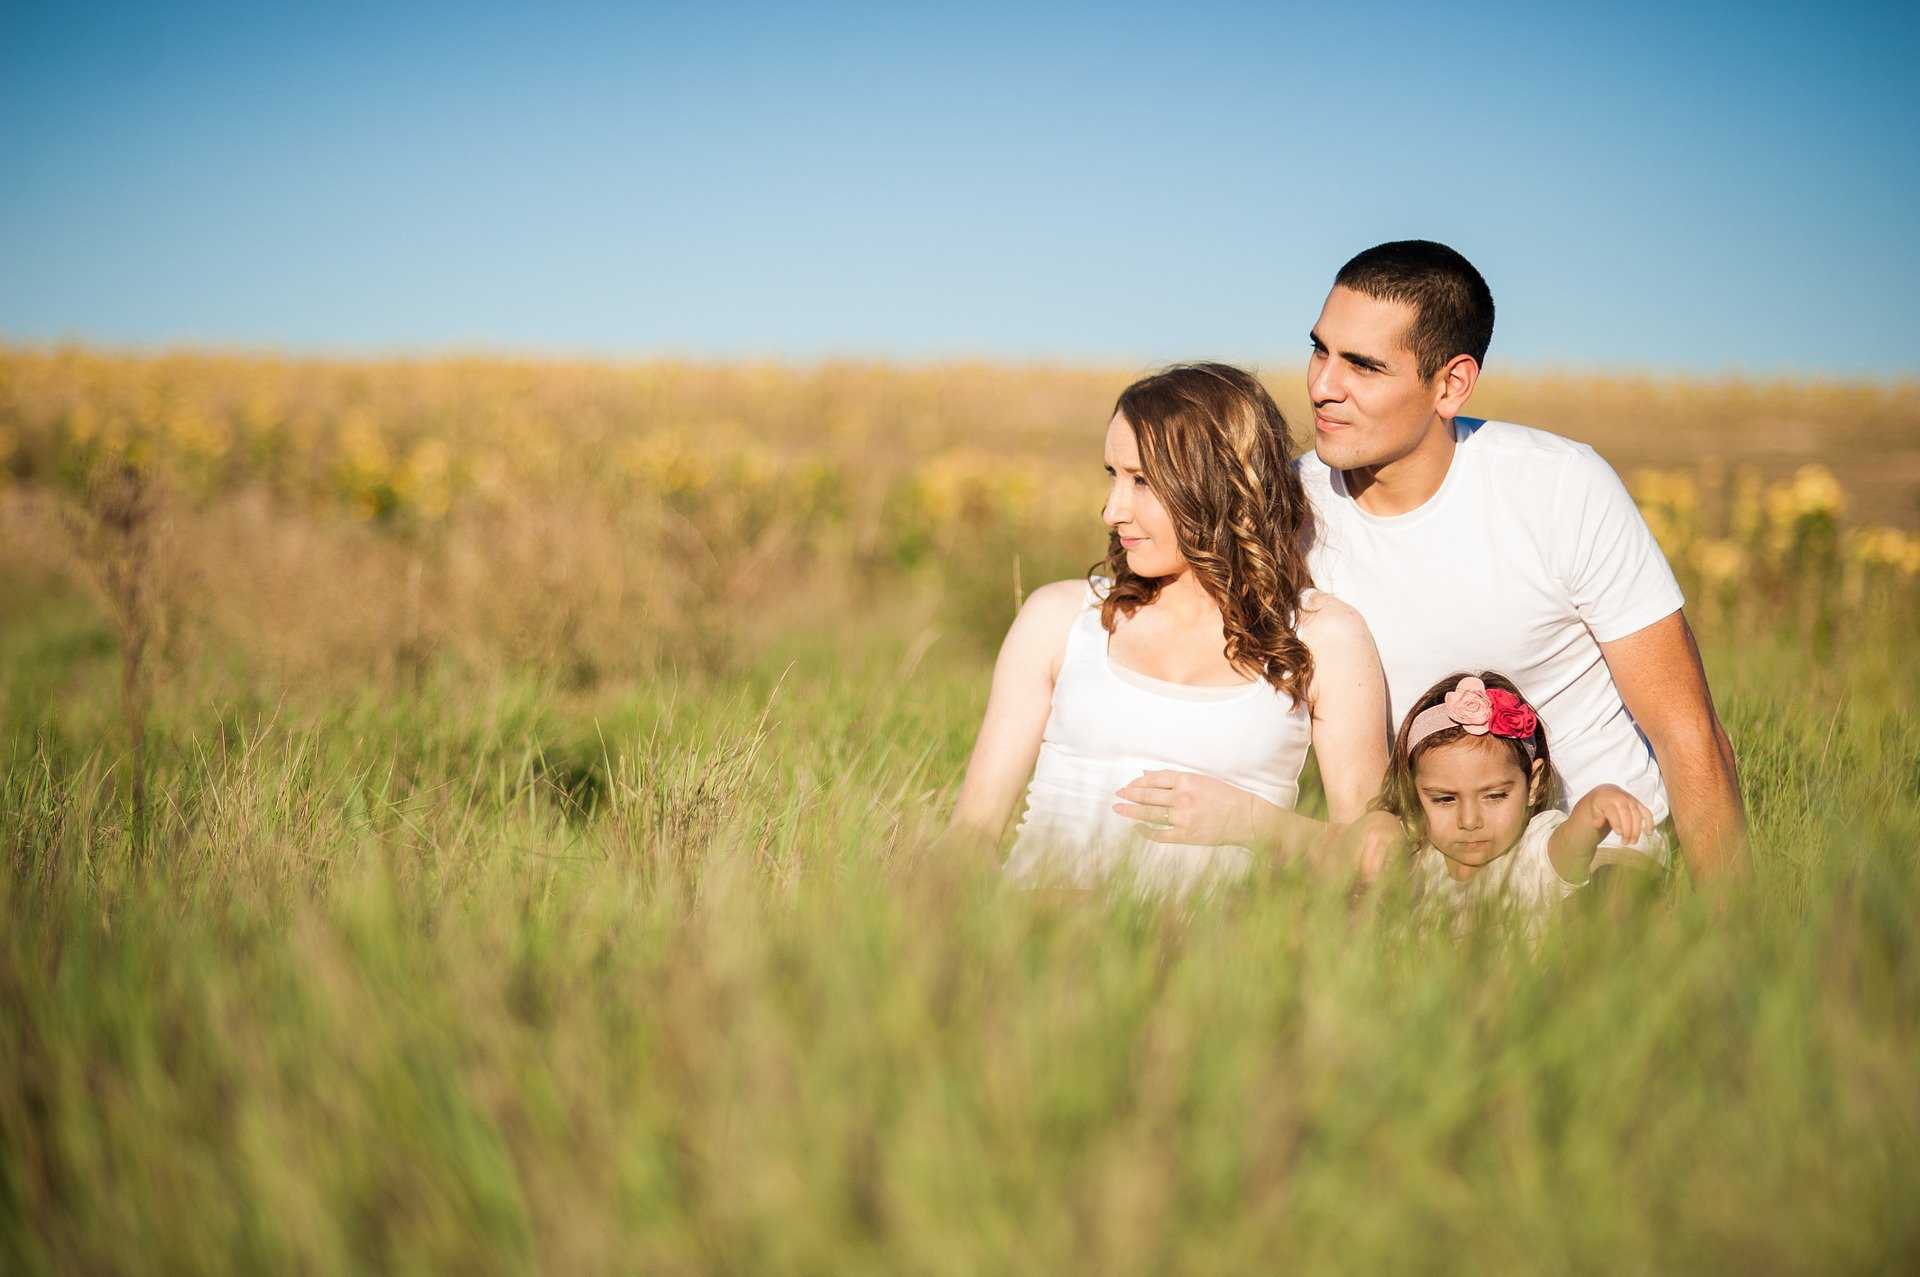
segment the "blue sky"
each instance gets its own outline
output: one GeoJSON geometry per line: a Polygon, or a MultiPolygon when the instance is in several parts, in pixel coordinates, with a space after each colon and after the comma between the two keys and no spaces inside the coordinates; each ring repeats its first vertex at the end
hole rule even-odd
{"type": "Polygon", "coordinates": [[[196,343],[351,352],[475,348],[617,355],[999,357],[1129,362],[1212,356],[1280,366],[1298,358],[1333,270],[1369,243],[1415,235],[1449,241],[1482,267],[1500,305],[1492,361],[1708,372],[1920,375],[1920,23],[1910,6],[1635,5],[973,6],[47,4],[0,0],[0,338],[140,345],[196,343]]]}

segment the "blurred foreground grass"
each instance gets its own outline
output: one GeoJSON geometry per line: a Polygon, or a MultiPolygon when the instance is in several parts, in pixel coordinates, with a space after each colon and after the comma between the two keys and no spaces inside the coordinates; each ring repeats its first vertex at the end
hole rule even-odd
{"type": "Polygon", "coordinates": [[[1094,443],[1121,373],[317,365],[194,357],[157,361],[20,353],[1,358],[0,627],[0,1267],[8,1271],[331,1271],[940,1272],[1551,1269],[1889,1271],[1920,1261],[1920,676],[1911,657],[1920,561],[1898,499],[1861,499],[1842,465],[1742,448],[1753,404],[1782,419],[1829,402],[1831,439],[1873,420],[1888,473],[1920,449],[1916,395],[1871,388],[1600,389],[1577,402],[1690,403],[1668,432],[1722,430],[1715,465],[1679,447],[1622,462],[1685,579],[1756,821],[1755,881],[1721,902],[1687,887],[1580,902],[1538,952],[1493,932],[1460,943],[1413,929],[1393,889],[1353,910],[1339,888],[1282,872],[1196,908],[1030,899],[930,850],[984,700],[987,663],[1021,586],[1081,570],[1098,552],[1094,443]]]}

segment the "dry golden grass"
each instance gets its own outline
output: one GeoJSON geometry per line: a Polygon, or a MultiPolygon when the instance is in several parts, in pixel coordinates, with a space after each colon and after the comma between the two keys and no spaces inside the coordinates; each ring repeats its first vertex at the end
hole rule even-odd
{"type": "MultiPolygon", "coordinates": [[[[808,622],[889,610],[907,627],[943,626],[991,644],[1021,587],[1080,570],[1099,553],[1097,435],[1126,370],[983,366],[592,364],[471,358],[354,362],[195,353],[142,356],[0,348],[0,566],[16,574],[74,575],[76,511],[98,524],[102,474],[141,474],[156,506],[151,574],[171,663],[184,669],[194,651],[242,652],[273,677],[410,679],[438,660],[485,668],[537,663],[578,684],[668,664],[719,667],[808,622]]],[[[1741,607],[1755,594],[1774,607],[1818,558],[1845,579],[1848,603],[1920,571],[1914,468],[1920,464],[1920,386],[1496,374],[1473,407],[1593,441],[1629,480],[1702,611],[1741,607]]],[[[1297,422],[1306,418],[1296,375],[1271,379],[1297,422]]]]}

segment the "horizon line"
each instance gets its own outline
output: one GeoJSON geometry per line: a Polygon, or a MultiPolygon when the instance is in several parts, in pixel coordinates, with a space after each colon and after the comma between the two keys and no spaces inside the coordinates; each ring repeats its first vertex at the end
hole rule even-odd
{"type": "MultiPolygon", "coordinates": [[[[800,374],[838,367],[885,368],[916,372],[972,368],[994,368],[1028,372],[1111,374],[1167,367],[1217,356],[1198,354],[1176,359],[1051,353],[1015,354],[974,351],[905,354],[853,349],[813,353],[743,352],[720,353],[664,348],[624,350],[607,347],[548,347],[477,342],[397,343],[382,346],[320,343],[283,345],[191,340],[119,342],[77,338],[26,338],[0,332],[0,352],[47,354],[78,353],[143,360],[189,357],[271,360],[318,364],[422,364],[494,361],[526,364],[595,365],[609,368],[678,365],[718,370],[734,367],[775,367],[800,374]]],[[[1517,360],[1494,359],[1481,376],[1498,379],[1509,373],[1523,379],[1563,378],[1701,383],[1778,383],[1865,386],[1891,390],[1920,388],[1920,366],[1877,373],[1809,368],[1766,370],[1737,366],[1714,368],[1634,363],[1608,364],[1557,359],[1517,360]]],[[[1305,368],[1305,358],[1291,364],[1229,355],[1217,359],[1261,374],[1264,370],[1305,368]]]]}

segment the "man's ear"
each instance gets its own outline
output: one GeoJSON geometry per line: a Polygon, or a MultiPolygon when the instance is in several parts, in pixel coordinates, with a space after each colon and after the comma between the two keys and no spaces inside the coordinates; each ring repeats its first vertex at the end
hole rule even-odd
{"type": "Polygon", "coordinates": [[[1452,419],[1463,411],[1476,386],[1480,370],[1478,362],[1470,355],[1464,353],[1453,357],[1436,375],[1440,395],[1435,405],[1435,413],[1443,418],[1452,419]]]}

